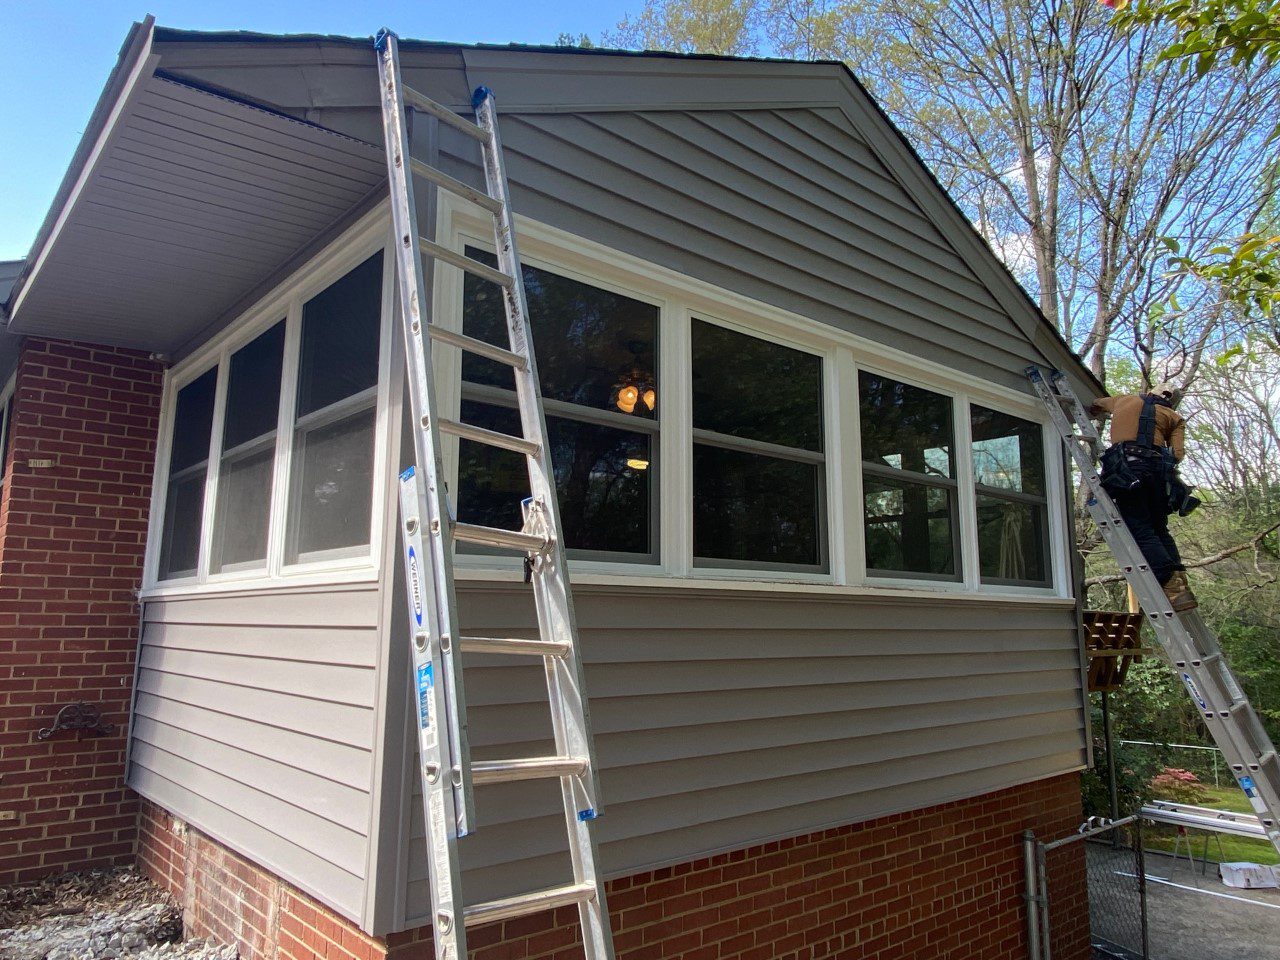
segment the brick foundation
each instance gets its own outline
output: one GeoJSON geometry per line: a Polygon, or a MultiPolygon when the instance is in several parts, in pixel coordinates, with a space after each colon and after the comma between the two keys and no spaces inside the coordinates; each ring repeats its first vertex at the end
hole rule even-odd
{"type": "Polygon", "coordinates": [[[123,761],[137,637],[136,588],[140,585],[163,370],[143,353],[31,338],[23,344],[17,369],[14,408],[0,514],[0,742],[0,811],[13,811],[17,821],[0,823],[0,885],[74,868],[133,861],[138,801],[123,788],[123,761]],[[51,725],[58,708],[81,699],[97,705],[116,729],[109,737],[64,731],[42,742],[37,730],[51,725]],[[30,460],[52,460],[51,466],[30,466],[30,460]]]}
{"type": "MultiPolygon", "coordinates": [[[[841,957],[869,960],[1022,960],[1027,955],[1020,836],[1028,827],[1042,837],[1064,836],[1082,819],[1078,777],[1070,774],[966,800],[727,853],[610,882],[608,894],[618,960],[812,960],[841,957]]],[[[181,823],[154,804],[143,807],[139,861],[143,869],[182,899],[189,931],[239,945],[242,960],[427,960],[432,956],[429,929],[371,938],[288,884],[181,823]]],[[[579,960],[576,910],[570,908],[476,929],[468,935],[473,960],[579,960]]],[[[1055,959],[1084,960],[1088,957],[1087,909],[1055,931],[1055,959]]],[[[1082,848],[1074,844],[1065,869],[1068,881],[1083,878],[1082,848]]]]}

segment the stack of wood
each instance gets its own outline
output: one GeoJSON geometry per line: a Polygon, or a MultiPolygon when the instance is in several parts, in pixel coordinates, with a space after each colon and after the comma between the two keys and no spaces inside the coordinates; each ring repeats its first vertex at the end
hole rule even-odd
{"type": "Polygon", "coordinates": [[[1141,646],[1140,634],[1144,617],[1142,612],[1085,611],[1086,647],[1089,660],[1088,687],[1090,692],[1115,692],[1121,688],[1131,664],[1155,651],[1141,646]]]}

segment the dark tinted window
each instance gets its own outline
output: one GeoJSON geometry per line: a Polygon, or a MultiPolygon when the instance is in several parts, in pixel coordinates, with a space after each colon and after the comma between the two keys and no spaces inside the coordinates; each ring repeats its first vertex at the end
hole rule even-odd
{"type": "Polygon", "coordinates": [[[282,364],[286,324],[282,321],[231,355],[229,370],[223,440],[224,452],[277,429],[282,364]]]}
{"type": "Polygon", "coordinates": [[[217,372],[216,366],[179,390],[175,407],[169,471],[158,570],[159,579],[193,575],[197,571],[203,514],[205,484],[207,476],[217,372]]]}
{"type": "Polygon", "coordinates": [[[954,578],[957,572],[955,508],[955,492],[948,488],[867,474],[864,478],[864,514],[867,567],[873,571],[889,571],[949,578],[954,578]]]}
{"type": "Polygon", "coordinates": [[[1043,435],[1040,425],[1014,416],[975,405],[971,407],[971,424],[975,483],[979,485],[1006,489],[1037,495],[1045,494],[1045,473],[1043,435]]]}
{"type": "Polygon", "coordinates": [[[952,401],[943,395],[864,371],[859,375],[862,461],[939,477],[954,476],[952,401]]]}
{"type": "Polygon", "coordinates": [[[693,426],[718,433],[814,451],[822,450],[821,383],[821,357],[694,319],[691,332],[693,369],[693,426]]]}
{"type": "Polygon", "coordinates": [[[303,309],[297,414],[300,418],[373,386],[377,383],[381,304],[382,254],[378,253],[306,303],[303,309]]]}

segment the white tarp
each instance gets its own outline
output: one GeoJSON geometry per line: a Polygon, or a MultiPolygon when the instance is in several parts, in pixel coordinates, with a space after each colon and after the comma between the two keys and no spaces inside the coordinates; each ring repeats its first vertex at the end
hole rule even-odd
{"type": "Polygon", "coordinates": [[[1220,874],[1224,884],[1230,887],[1247,889],[1280,888],[1280,871],[1277,867],[1267,866],[1246,862],[1225,862],[1220,864],[1220,874]]]}

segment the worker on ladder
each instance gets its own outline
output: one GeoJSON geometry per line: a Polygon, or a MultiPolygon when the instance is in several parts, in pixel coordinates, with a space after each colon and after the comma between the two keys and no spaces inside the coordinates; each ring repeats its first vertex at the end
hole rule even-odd
{"type": "Polygon", "coordinates": [[[1090,416],[1111,416],[1110,446],[1101,457],[1103,483],[1175,611],[1191,610],[1199,605],[1190,587],[1177,545],[1169,531],[1167,518],[1175,512],[1185,516],[1199,503],[1176,473],[1185,452],[1185,420],[1176,410],[1183,392],[1172,384],[1162,383],[1144,394],[1096,398],[1089,407],[1090,416]]]}

